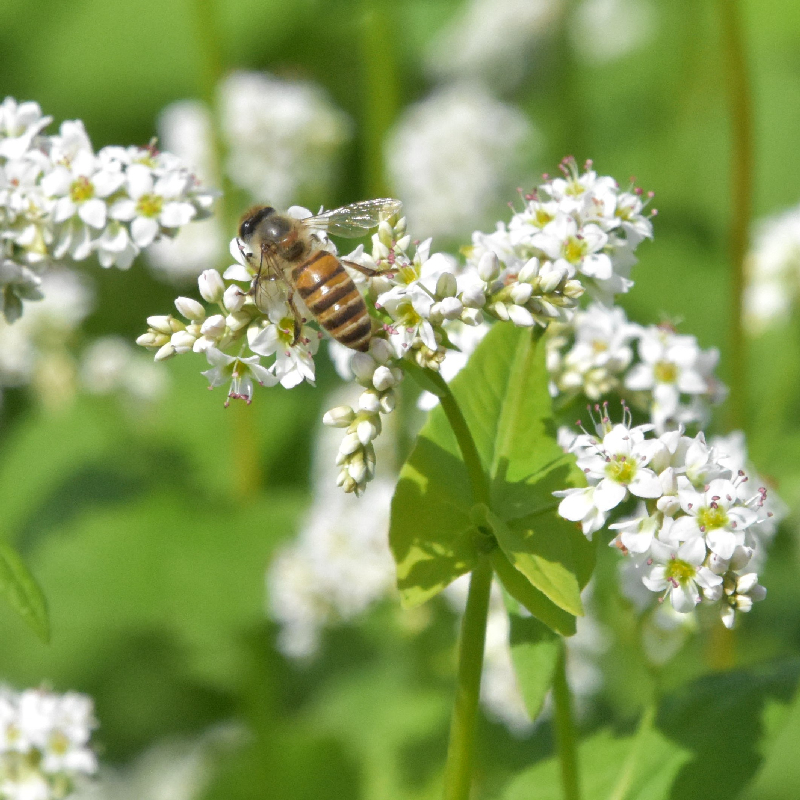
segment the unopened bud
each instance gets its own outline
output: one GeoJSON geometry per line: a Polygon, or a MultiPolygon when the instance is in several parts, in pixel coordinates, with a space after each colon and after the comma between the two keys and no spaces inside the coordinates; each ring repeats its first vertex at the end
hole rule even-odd
{"type": "Polygon", "coordinates": [[[372,377],[372,382],[376,390],[380,391],[384,391],[396,385],[398,381],[390,368],[382,365],[376,369],[372,377]]]}
{"type": "Polygon", "coordinates": [[[379,413],[380,409],[380,394],[375,390],[367,390],[359,397],[359,409],[368,413],[375,414],[379,413]]]}
{"type": "Polygon", "coordinates": [[[350,367],[354,375],[358,381],[367,384],[371,382],[373,374],[376,368],[376,362],[369,354],[361,352],[356,352],[351,359],[350,367]]]}
{"type": "Polygon", "coordinates": [[[528,283],[516,283],[510,290],[511,297],[516,305],[525,305],[532,295],[533,287],[528,283]]]}
{"type": "Polygon", "coordinates": [[[219,303],[222,299],[225,289],[225,285],[221,275],[216,269],[207,269],[202,272],[198,278],[198,287],[201,295],[208,303],[219,303]]]}
{"type": "Polygon", "coordinates": [[[154,361],[162,361],[172,357],[176,355],[176,351],[172,344],[168,342],[161,347],[156,353],[154,357],[154,361]]]}
{"type": "Polygon", "coordinates": [[[226,327],[225,322],[225,318],[220,313],[207,318],[203,323],[200,330],[202,335],[212,339],[219,338],[224,332],[226,327]]]}
{"type": "Polygon", "coordinates": [[[463,305],[474,308],[482,308],[486,302],[486,297],[482,288],[476,285],[466,287],[461,295],[461,298],[463,305]]]}
{"type": "Polygon", "coordinates": [[[191,351],[195,342],[196,337],[191,334],[187,331],[180,331],[173,334],[170,341],[177,353],[183,353],[191,351]]]}
{"type": "Polygon", "coordinates": [[[205,309],[201,303],[191,298],[181,296],[175,299],[175,306],[180,314],[190,320],[197,322],[202,322],[206,316],[205,309]]]}
{"type": "Polygon", "coordinates": [[[511,305],[507,307],[509,319],[518,327],[532,327],[535,323],[534,319],[529,310],[522,306],[518,305],[511,305]]]}
{"type": "Polygon", "coordinates": [[[362,446],[357,433],[353,431],[345,435],[339,447],[339,455],[347,457],[356,451],[362,446]]]}
{"type": "Polygon", "coordinates": [[[159,333],[165,334],[169,336],[178,330],[184,329],[185,325],[179,321],[174,319],[171,315],[156,315],[147,318],[147,323],[150,328],[159,333]]]}
{"type": "Polygon", "coordinates": [[[389,342],[385,339],[376,336],[371,339],[369,351],[371,356],[380,364],[386,363],[394,357],[394,352],[389,342]]]}
{"type": "Polygon", "coordinates": [[[378,434],[378,429],[375,420],[379,421],[379,417],[374,417],[369,419],[364,419],[359,422],[356,428],[357,435],[361,444],[365,446],[375,438],[378,434]]]}
{"type": "Polygon", "coordinates": [[[406,235],[397,240],[395,249],[400,250],[406,252],[411,243],[411,235],[406,235]]]}
{"type": "Polygon", "coordinates": [[[440,306],[442,315],[445,319],[450,320],[458,319],[461,315],[463,308],[462,302],[457,297],[447,297],[441,301],[440,306]]]}
{"type": "Polygon", "coordinates": [[[240,311],[245,302],[246,296],[238,286],[232,283],[225,291],[223,295],[223,305],[228,311],[234,313],[240,311]]]}
{"type": "Polygon", "coordinates": [[[507,309],[505,305],[501,302],[496,302],[491,309],[498,318],[506,322],[509,318],[509,314],[507,309]]]}
{"type": "Polygon", "coordinates": [[[169,336],[155,331],[149,331],[137,337],[136,343],[141,346],[150,348],[155,347],[161,347],[169,341],[169,336]]]}
{"type": "Polygon", "coordinates": [[[251,315],[244,311],[238,311],[230,314],[225,318],[225,322],[228,328],[233,332],[237,331],[249,325],[252,320],[251,315]]]}
{"type": "Polygon", "coordinates": [[[495,253],[489,251],[484,253],[479,260],[477,268],[478,273],[482,280],[489,282],[498,276],[500,267],[498,259],[495,253]]]}
{"type": "Polygon", "coordinates": [[[396,397],[393,390],[388,390],[381,395],[380,402],[381,411],[385,414],[391,414],[396,405],[396,397]]]}
{"type": "Polygon", "coordinates": [[[538,259],[534,257],[528,260],[525,265],[521,268],[518,274],[518,280],[521,282],[529,282],[535,278],[536,278],[539,273],[540,264],[538,259]]]}
{"type": "Polygon", "coordinates": [[[482,324],[484,320],[483,312],[477,308],[465,308],[461,315],[461,321],[466,324],[472,326],[476,326],[482,324]]]}
{"type": "Polygon", "coordinates": [[[341,428],[349,426],[353,421],[355,417],[353,409],[349,406],[339,406],[327,411],[322,418],[323,424],[328,426],[341,428]]]}
{"type": "Polygon", "coordinates": [[[437,281],[436,288],[436,296],[440,298],[444,298],[455,297],[457,290],[457,283],[455,275],[449,272],[442,273],[437,281]]]}

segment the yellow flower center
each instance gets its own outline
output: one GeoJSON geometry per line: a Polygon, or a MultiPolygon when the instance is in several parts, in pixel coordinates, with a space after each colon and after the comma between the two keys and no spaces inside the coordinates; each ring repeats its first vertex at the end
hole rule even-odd
{"type": "Polygon", "coordinates": [[[665,576],[670,582],[674,581],[682,585],[695,577],[697,568],[693,565],[681,559],[673,559],[666,565],[665,576]]]}
{"type": "Polygon", "coordinates": [[[564,256],[568,262],[575,264],[580,261],[586,253],[587,247],[586,242],[575,237],[570,237],[564,249],[564,256]]]}
{"type": "Polygon", "coordinates": [[[540,208],[536,210],[535,217],[535,224],[539,227],[543,227],[554,219],[554,215],[550,213],[543,209],[540,208]]]}
{"type": "Polygon", "coordinates": [[[136,208],[138,215],[146,217],[157,217],[161,212],[163,204],[163,198],[157,195],[150,195],[146,194],[141,196],[137,202],[136,208]]]}
{"type": "Polygon", "coordinates": [[[729,520],[726,510],[720,507],[706,506],[699,509],[697,515],[697,521],[702,531],[727,527],[729,520]]]}
{"type": "Polygon", "coordinates": [[[72,183],[69,194],[71,200],[75,203],[82,203],[90,199],[94,196],[95,190],[93,184],[85,176],[81,176],[72,183]]]}
{"type": "Polygon", "coordinates": [[[613,481],[623,484],[629,484],[636,474],[637,466],[636,462],[623,455],[618,454],[613,457],[606,467],[606,473],[613,481]]]}
{"type": "Polygon", "coordinates": [[[658,361],[654,368],[654,375],[657,381],[661,383],[673,383],[676,381],[678,374],[678,370],[676,365],[667,361],[658,361]]]}
{"type": "Polygon", "coordinates": [[[608,350],[608,346],[607,342],[600,340],[594,340],[592,343],[592,348],[595,353],[599,353],[604,352],[608,350]]]}
{"type": "Polygon", "coordinates": [[[570,181],[567,185],[565,192],[565,194],[575,197],[579,196],[583,194],[585,190],[583,186],[577,181],[570,181]]]}
{"type": "Polygon", "coordinates": [[[70,743],[68,738],[60,731],[56,731],[50,736],[49,747],[56,755],[63,755],[68,752],[70,743]]]}
{"type": "Polygon", "coordinates": [[[402,267],[398,270],[397,275],[404,284],[408,285],[415,281],[420,277],[417,269],[413,263],[402,267]]]}

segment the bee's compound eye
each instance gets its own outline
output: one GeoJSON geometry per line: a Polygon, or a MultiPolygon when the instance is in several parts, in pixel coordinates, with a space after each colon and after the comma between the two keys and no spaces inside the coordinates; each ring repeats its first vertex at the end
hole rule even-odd
{"type": "Polygon", "coordinates": [[[239,238],[243,240],[248,240],[254,233],[259,224],[267,217],[275,213],[275,209],[267,206],[259,209],[251,213],[242,220],[239,229],[239,238]]]}

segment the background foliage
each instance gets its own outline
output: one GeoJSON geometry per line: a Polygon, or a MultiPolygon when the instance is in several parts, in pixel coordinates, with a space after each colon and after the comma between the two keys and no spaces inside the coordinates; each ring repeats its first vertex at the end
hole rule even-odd
{"type": "MultiPolygon", "coordinates": [[[[319,389],[262,390],[251,407],[223,408],[221,395],[205,392],[199,356],[164,364],[173,384],[168,396],[149,412],[132,415],[109,399],[81,397],[55,412],[35,405],[22,391],[5,393],[0,430],[0,535],[20,549],[44,589],[51,612],[52,643],[43,645],[5,604],[0,604],[0,678],[20,687],[48,681],[58,690],[78,689],[96,697],[103,759],[129,765],[147,746],[237,719],[250,733],[235,747],[222,747],[206,798],[419,799],[438,796],[454,672],[455,618],[440,600],[407,613],[389,601],[355,624],[328,632],[320,657],[308,664],[288,662],[275,648],[275,630],[265,614],[264,572],[276,547],[294,535],[310,498],[310,446],[333,371],[321,369],[319,389]]],[[[629,314],[644,323],[675,319],[705,347],[720,346],[722,378],[731,371],[727,352],[730,137],[716,2],[675,0],[655,4],[657,30],[648,47],[607,65],[588,66],[565,36],[557,36],[537,51],[525,81],[509,96],[529,113],[543,136],[536,169],[551,171],[564,154],[593,158],[601,173],[627,177],[656,192],[656,241],[643,247],[634,291],[623,299],[629,314]]],[[[791,757],[800,741],[800,707],[791,704],[800,664],[797,509],[800,492],[800,324],[796,321],[750,342],[747,428],[751,458],[794,509],[775,543],[763,579],[770,595],[746,617],[732,649],[711,635],[699,637],[665,674],[669,697],[631,775],[631,797],[734,798],[753,778],[747,797],[788,798],[800,795],[800,775],[791,757]]],[[[137,0],[120,3],[6,0],[0,7],[0,85],[4,94],[38,101],[56,120],[82,118],[96,146],[145,142],[154,135],[157,113],[173,99],[207,95],[208,41],[200,0],[137,0]]],[[[381,180],[367,154],[401,107],[424,96],[429,84],[422,68],[422,49],[459,5],[455,0],[296,2],[230,0],[216,9],[224,67],[258,69],[314,79],[357,121],[357,132],[329,206],[372,196],[381,180]],[[371,79],[386,87],[381,102],[367,91],[371,79]]],[[[788,0],[750,0],[742,4],[756,113],[756,214],[762,216],[796,203],[800,195],[800,6],[788,0]]],[[[595,709],[585,718],[584,769],[588,798],[605,797],[629,751],[635,718],[648,699],[626,619],[613,591],[613,554],[601,547],[598,605],[620,644],[604,656],[606,683],[595,709]]],[[[548,724],[521,738],[485,718],[480,726],[479,797],[559,797],[548,724]]],[[[104,271],[89,262],[100,296],[84,333],[138,335],[148,314],[168,309],[175,292],[141,268],[104,271]]]]}

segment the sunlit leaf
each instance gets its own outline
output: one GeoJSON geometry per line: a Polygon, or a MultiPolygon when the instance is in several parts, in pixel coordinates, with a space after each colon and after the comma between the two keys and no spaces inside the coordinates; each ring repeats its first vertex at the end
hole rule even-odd
{"type": "Polygon", "coordinates": [[[0,541],[0,592],[7,601],[44,642],[48,642],[50,637],[50,625],[46,601],[41,588],[16,551],[6,543],[0,541]]]}

